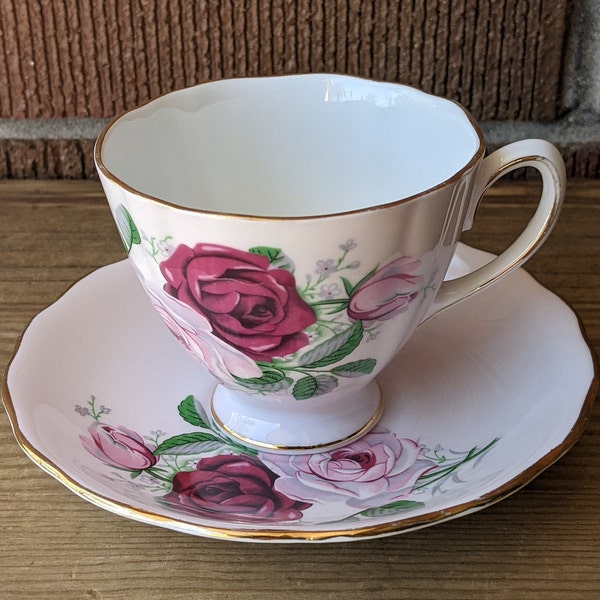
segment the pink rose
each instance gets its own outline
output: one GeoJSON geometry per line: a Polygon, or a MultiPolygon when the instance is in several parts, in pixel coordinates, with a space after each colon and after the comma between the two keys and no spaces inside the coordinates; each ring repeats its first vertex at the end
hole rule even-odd
{"type": "Polygon", "coordinates": [[[436,466],[434,462],[422,457],[419,445],[410,439],[398,439],[394,433],[382,428],[376,428],[358,440],[340,449],[308,455],[287,455],[261,454],[261,460],[280,477],[275,481],[275,489],[289,497],[313,503],[340,503],[349,508],[362,510],[386,505],[410,495],[418,478],[436,466]]]}
{"type": "Polygon", "coordinates": [[[302,299],[298,293],[293,275],[285,269],[269,269],[269,261],[267,257],[213,244],[197,244],[193,249],[185,245],[179,245],[170,257],[160,264],[161,271],[167,282],[165,289],[168,293],[204,316],[210,323],[214,334],[224,341],[255,360],[267,361],[294,353],[308,344],[308,337],[303,331],[317,321],[314,312],[302,299]]]}
{"type": "Polygon", "coordinates": [[[118,468],[137,471],[146,469],[153,466],[157,462],[157,458],[145,444],[143,439],[136,433],[124,427],[114,427],[95,422],[88,430],[91,438],[80,436],[81,443],[87,451],[106,464],[118,468]]]}
{"type": "Polygon", "coordinates": [[[406,257],[401,257],[393,260],[380,269],[364,282],[353,292],[348,305],[348,315],[353,319],[370,322],[390,319],[407,309],[409,305],[418,295],[421,276],[415,273],[422,263],[417,259],[406,257]]]}
{"type": "Polygon", "coordinates": [[[309,504],[291,499],[272,487],[277,476],[264,466],[258,459],[249,456],[221,455],[201,459],[197,464],[195,471],[177,473],[173,480],[173,490],[162,498],[172,506],[201,517],[210,518],[221,518],[225,515],[241,522],[270,522],[299,520],[302,516],[302,510],[309,507],[309,504]]]}
{"type": "Polygon", "coordinates": [[[204,363],[213,376],[222,382],[228,381],[232,375],[242,378],[259,377],[262,373],[255,362],[239,351],[224,342],[213,334],[210,324],[206,318],[178,300],[165,294],[158,295],[144,281],[144,287],[158,313],[169,329],[192,356],[204,363]]]}

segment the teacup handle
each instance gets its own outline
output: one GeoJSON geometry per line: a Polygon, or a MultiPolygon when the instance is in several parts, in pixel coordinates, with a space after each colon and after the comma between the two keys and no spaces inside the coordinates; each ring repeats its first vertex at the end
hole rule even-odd
{"type": "Polygon", "coordinates": [[[541,174],[543,187],[537,210],[519,237],[501,254],[485,265],[466,275],[455,279],[443,282],[423,322],[443,310],[489,286],[520,266],[533,255],[546,239],[556,222],[564,199],[565,192],[566,172],[563,160],[557,149],[551,144],[543,140],[531,139],[509,144],[497,150],[483,160],[473,188],[472,199],[468,208],[463,231],[471,227],[474,214],[486,191],[501,177],[517,168],[530,166],[536,168],[541,174]]]}

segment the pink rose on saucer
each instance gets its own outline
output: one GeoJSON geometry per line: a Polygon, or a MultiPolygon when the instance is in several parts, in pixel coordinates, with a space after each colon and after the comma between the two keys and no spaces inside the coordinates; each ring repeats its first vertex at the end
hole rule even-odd
{"type": "Polygon", "coordinates": [[[156,464],[157,460],[151,449],[147,447],[142,437],[125,427],[114,427],[95,422],[88,430],[90,437],[80,436],[81,443],[87,451],[106,464],[118,468],[136,471],[146,469],[156,464]]]}
{"type": "Polygon", "coordinates": [[[294,353],[308,344],[309,340],[304,330],[317,321],[311,307],[304,302],[298,293],[293,275],[285,269],[271,268],[268,257],[218,245],[201,243],[192,248],[180,244],[170,257],[160,263],[161,271],[167,282],[165,291],[206,318],[212,328],[214,335],[254,360],[267,361],[294,353]]]}
{"type": "Polygon", "coordinates": [[[340,503],[350,508],[361,510],[382,506],[404,498],[410,495],[418,479],[436,466],[434,462],[421,456],[421,449],[414,440],[397,438],[395,434],[383,428],[376,428],[358,440],[342,448],[308,455],[290,455],[260,454],[261,460],[280,477],[275,482],[275,489],[289,497],[313,503],[340,503]]]}
{"type": "Polygon", "coordinates": [[[194,471],[177,473],[173,479],[173,490],[162,498],[171,506],[202,517],[209,518],[235,519],[241,522],[271,522],[299,520],[302,516],[302,510],[308,508],[310,504],[292,499],[272,487],[277,476],[257,459],[249,456],[221,455],[200,459],[194,471]]]}
{"type": "Polygon", "coordinates": [[[186,349],[194,358],[202,360],[212,374],[220,381],[228,381],[232,375],[241,378],[249,378],[261,376],[261,371],[253,360],[220,339],[213,334],[209,321],[202,315],[194,311],[190,307],[174,298],[165,294],[158,295],[148,285],[144,284],[145,289],[156,310],[170,330],[186,349]]]}
{"type": "Polygon", "coordinates": [[[419,260],[411,257],[400,257],[391,261],[378,270],[358,287],[351,295],[347,311],[350,317],[357,320],[369,322],[391,319],[408,308],[409,304],[416,298],[420,290],[421,276],[416,273],[421,264],[419,260]]]}

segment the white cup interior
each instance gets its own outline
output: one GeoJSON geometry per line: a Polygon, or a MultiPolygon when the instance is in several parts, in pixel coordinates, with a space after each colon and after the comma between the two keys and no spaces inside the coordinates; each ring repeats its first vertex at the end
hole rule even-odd
{"type": "Polygon", "coordinates": [[[139,192],[181,206],[207,211],[259,216],[292,217],[341,213],[390,203],[421,193],[446,181],[469,164],[483,143],[466,112],[457,104],[404,86],[337,75],[305,75],[285,77],[222,80],[170,93],[124,115],[111,124],[100,139],[97,156],[100,170],[139,192]]]}

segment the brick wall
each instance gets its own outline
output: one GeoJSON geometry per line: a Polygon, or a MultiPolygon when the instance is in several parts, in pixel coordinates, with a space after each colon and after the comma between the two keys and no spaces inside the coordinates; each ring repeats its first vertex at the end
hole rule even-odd
{"type": "Polygon", "coordinates": [[[594,90],[590,83],[591,66],[583,59],[595,56],[594,19],[599,10],[591,0],[113,0],[0,0],[0,177],[95,178],[92,154],[94,139],[107,118],[162,93],[208,80],[231,77],[331,71],[407,83],[463,103],[483,125],[490,147],[533,134],[550,139],[561,147],[572,176],[598,177],[600,172],[595,125],[594,90]]]}

